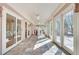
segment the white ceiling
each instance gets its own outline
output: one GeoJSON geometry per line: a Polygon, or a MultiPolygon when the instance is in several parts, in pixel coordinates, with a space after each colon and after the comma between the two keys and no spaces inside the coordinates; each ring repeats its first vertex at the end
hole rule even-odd
{"type": "Polygon", "coordinates": [[[9,5],[19,12],[20,13],[29,20],[34,20],[32,21],[37,22],[36,16],[38,13],[40,17],[39,21],[42,25],[46,20],[47,22],[48,18],[51,14],[57,7],[59,4],[57,3],[11,3],[7,4],[9,5]]]}

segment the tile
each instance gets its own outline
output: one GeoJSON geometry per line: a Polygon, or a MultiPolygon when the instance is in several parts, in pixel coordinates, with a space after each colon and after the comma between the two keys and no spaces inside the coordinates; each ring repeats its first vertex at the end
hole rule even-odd
{"type": "Polygon", "coordinates": [[[49,39],[43,36],[43,38],[41,35],[39,39],[36,38],[38,37],[33,36],[27,40],[25,40],[19,44],[19,45],[12,49],[8,52],[7,51],[6,55],[64,55],[66,54],[62,52],[57,46],[52,43],[52,40],[49,39]],[[40,40],[40,38],[41,38],[41,39],[40,40]]]}

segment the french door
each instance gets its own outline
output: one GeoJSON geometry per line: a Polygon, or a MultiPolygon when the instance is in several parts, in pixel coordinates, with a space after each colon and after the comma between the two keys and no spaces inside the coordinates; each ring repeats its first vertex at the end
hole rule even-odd
{"type": "Polygon", "coordinates": [[[55,42],[60,45],[61,45],[61,17],[60,16],[56,16],[55,19],[55,42]]]}
{"type": "Polygon", "coordinates": [[[74,12],[72,10],[64,14],[63,18],[64,17],[63,21],[64,19],[64,41],[63,45],[65,49],[69,51],[70,53],[74,51],[74,41],[73,28],[73,20],[74,12]]]}
{"type": "Polygon", "coordinates": [[[61,14],[57,14],[59,15],[55,16],[54,21],[54,27],[55,25],[54,30],[54,34],[55,40],[54,38],[55,43],[56,43],[60,46],[66,50],[70,53],[72,54],[74,51],[74,31],[72,31],[76,28],[73,28],[74,24],[73,19],[74,21],[73,17],[74,19],[74,15],[73,6],[72,5],[70,6],[64,10],[63,10],[61,14]],[[62,15],[62,16],[61,17],[61,15],[62,15]]]}
{"type": "Polygon", "coordinates": [[[16,43],[16,18],[13,16],[9,14],[6,14],[6,48],[10,47],[11,46],[16,43]]]}
{"type": "Polygon", "coordinates": [[[17,41],[20,41],[21,39],[21,20],[19,19],[17,19],[17,41]]]}

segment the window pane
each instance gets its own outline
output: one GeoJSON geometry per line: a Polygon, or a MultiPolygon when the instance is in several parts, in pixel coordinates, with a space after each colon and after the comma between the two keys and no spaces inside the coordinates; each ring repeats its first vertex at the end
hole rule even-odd
{"type": "Polygon", "coordinates": [[[16,43],[16,18],[8,14],[6,14],[6,47],[7,49],[10,45],[11,46],[16,43]]]}
{"type": "Polygon", "coordinates": [[[17,41],[21,40],[21,20],[17,19],[17,41]]]}
{"type": "Polygon", "coordinates": [[[60,19],[61,21],[60,17],[56,17],[55,22],[56,20],[55,24],[55,28],[56,40],[58,43],[61,43],[60,34],[60,19]]]}
{"type": "Polygon", "coordinates": [[[69,11],[71,12],[66,13],[64,17],[65,17],[64,20],[64,46],[68,47],[69,49],[73,50],[73,11],[69,11]]]}

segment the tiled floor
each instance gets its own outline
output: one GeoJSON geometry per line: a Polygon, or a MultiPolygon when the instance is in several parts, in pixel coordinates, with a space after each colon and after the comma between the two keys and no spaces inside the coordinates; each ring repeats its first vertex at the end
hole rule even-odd
{"type": "Polygon", "coordinates": [[[12,49],[8,52],[7,51],[6,55],[62,55],[66,54],[62,52],[57,46],[52,43],[52,40],[47,38],[43,36],[42,38],[42,36],[38,37],[38,40],[36,36],[32,36],[30,39],[26,40],[25,40],[19,44],[19,45],[12,49]]]}
{"type": "Polygon", "coordinates": [[[36,42],[37,37],[35,36],[33,36],[29,39],[27,39],[22,42],[18,45],[6,53],[6,55],[21,55],[24,54],[28,49],[28,51],[33,49],[34,46],[36,42]]]}

